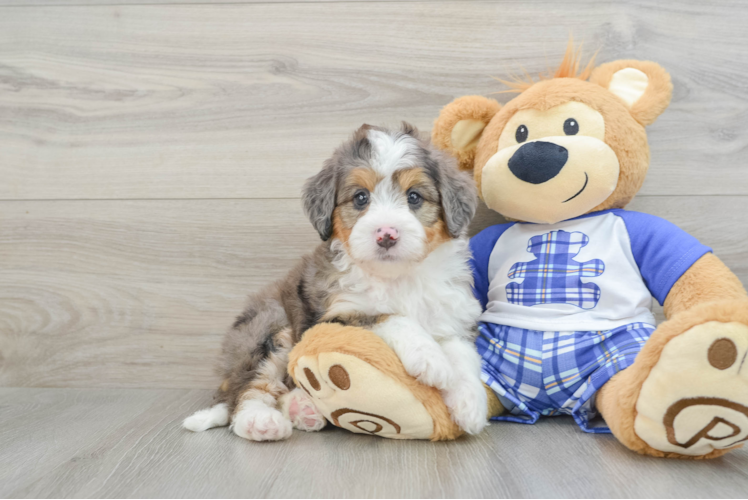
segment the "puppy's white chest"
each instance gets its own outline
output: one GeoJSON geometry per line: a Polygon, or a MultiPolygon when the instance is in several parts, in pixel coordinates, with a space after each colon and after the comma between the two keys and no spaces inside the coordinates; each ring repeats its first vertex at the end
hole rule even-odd
{"type": "Polygon", "coordinates": [[[368,274],[355,266],[349,267],[346,275],[341,281],[342,291],[335,298],[327,315],[396,315],[406,317],[417,323],[436,337],[444,337],[454,335],[462,336],[472,328],[481,312],[480,307],[472,292],[472,274],[468,263],[469,255],[466,241],[453,241],[442,245],[417,266],[393,279],[382,279],[368,274]]]}

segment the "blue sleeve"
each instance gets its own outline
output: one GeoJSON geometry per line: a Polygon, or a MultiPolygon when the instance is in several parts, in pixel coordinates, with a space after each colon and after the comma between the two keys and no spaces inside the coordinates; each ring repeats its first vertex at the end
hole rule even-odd
{"type": "Polygon", "coordinates": [[[471,238],[469,243],[472,256],[470,263],[473,271],[474,283],[474,294],[481,304],[483,310],[485,311],[487,305],[488,299],[487,295],[490,282],[490,278],[488,275],[488,269],[490,256],[499,238],[513,223],[506,223],[493,226],[487,228],[471,238]]]}
{"type": "Polygon", "coordinates": [[[634,259],[639,268],[646,285],[653,296],[662,305],[671,289],[680,277],[703,255],[712,251],[709,247],[702,244],[695,238],[675,225],[661,218],[647,214],[622,210],[615,213],[623,219],[629,234],[634,259]]]}

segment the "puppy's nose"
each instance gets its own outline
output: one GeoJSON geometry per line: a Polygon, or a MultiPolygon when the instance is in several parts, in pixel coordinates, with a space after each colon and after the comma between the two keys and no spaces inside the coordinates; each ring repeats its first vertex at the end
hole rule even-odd
{"type": "Polygon", "coordinates": [[[379,227],[376,232],[376,240],[378,245],[386,249],[390,248],[396,244],[399,236],[398,230],[392,227],[379,227]]]}
{"type": "Polygon", "coordinates": [[[550,142],[536,141],[521,146],[512,156],[509,160],[508,165],[511,172],[518,178],[523,181],[534,184],[541,184],[553,178],[559,173],[566,163],[568,158],[568,153],[567,149],[561,146],[550,142]]]}

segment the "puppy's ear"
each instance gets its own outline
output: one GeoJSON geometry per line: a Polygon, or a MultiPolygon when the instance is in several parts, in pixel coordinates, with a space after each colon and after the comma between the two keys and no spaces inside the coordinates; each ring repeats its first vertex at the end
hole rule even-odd
{"type": "Polygon", "coordinates": [[[406,121],[402,121],[401,124],[400,131],[405,134],[412,136],[416,138],[420,138],[420,133],[418,129],[413,125],[406,121]]]}
{"type": "Polygon", "coordinates": [[[307,180],[303,188],[302,199],[304,210],[313,225],[318,232],[322,240],[327,241],[333,234],[332,217],[336,204],[337,179],[336,168],[329,159],[322,170],[317,174],[307,180]]]}
{"type": "Polygon", "coordinates": [[[620,60],[601,65],[594,70],[590,78],[590,82],[595,83],[607,89],[623,101],[636,121],[645,126],[650,125],[668,107],[671,97],[673,88],[670,76],[663,68],[654,62],[633,60],[620,60]]]}
{"type": "Polygon", "coordinates": [[[469,174],[458,170],[452,159],[444,156],[439,160],[439,186],[443,211],[448,230],[452,237],[459,237],[465,232],[476,211],[477,203],[477,192],[475,183],[469,174]]]}
{"type": "Polygon", "coordinates": [[[432,141],[437,147],[448,152],[458,159],[460,170],[472,170],[475,157],[476,147],[485,128],[501,107],[497,101],[480,96],[465,96],[455,100],[443,108],[434,125],[432,133],[432,141]]]}

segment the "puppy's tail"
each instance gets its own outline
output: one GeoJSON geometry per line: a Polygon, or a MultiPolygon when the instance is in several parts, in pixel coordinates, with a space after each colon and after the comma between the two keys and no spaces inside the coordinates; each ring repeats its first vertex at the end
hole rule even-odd
{"type": "Polygon", "coordinates": [[[185,419],[181,425],[186,429],[195,432],[201,432],[215,427],[226,426],[229,422],[229,417],[228,406],[224,402],[211,407],[200,410],[185,419]]]}

